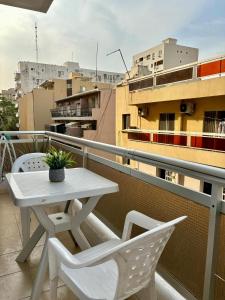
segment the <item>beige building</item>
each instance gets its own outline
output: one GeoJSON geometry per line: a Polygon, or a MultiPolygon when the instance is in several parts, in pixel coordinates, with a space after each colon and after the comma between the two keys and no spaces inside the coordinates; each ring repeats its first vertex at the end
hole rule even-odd
{"type": "MultiPolygon", "coordinates": [[[[224,57],[202,63],[194,66],[175,69],[159,74],[154,83],[151,76],[147,76],[134,80],[130,80],[117,87],[116,94],[116,144],[123,147],[145,151],[151,153],[159,154],[163,156],[186,160],[199,163],[203,163],[214,166],[225,168],[225,75],[225,60],[224,57]],[[220,66],[220,70],[215,66],[220,66]]],[[[153,167],[149,167],[143,164],[133,164],[132,161],[127,160],[123,162],[143,171],[170,181],[181,184],[190,186],[190,183],[193,188],[209,192],[210,188],[206,183],[188,178],[170,171],[153,167]]]]}
{"type": "MultiPolygon", "coordinates": [[[[55,85],[55,93],[57,93],[57,97],[55,97],[55,101],[56,107],[51,110],[52,120],[57,124],[65,124],[65,133],[75,136],[112,144],[115,144],[115,89],[109,84],[92,82],[86,78],[73,74],[71,79],[67,80],[64,87],[64,95],[62,92],[62,87],[60,90],[59,85],[55,85]]],[[[51,85],[51,82],[45,82],[45,86],[51,85]]]]}
{"type": "Polygon", "coordinates": [[[98,141],[111,144],[115,144],[115,90],[110,84],[106,83],[92,82],[87,78],[73,73],[68,80],[59,79],[45,81],[40,88],[36,88],[31,92],[25,95],[19,99],[19,108],[20,130],[42,130],[46,129],[98,141]]]}
{"type": "Polygon", "coordinates": [[[51,122],[51,116],[50,111],[54,106],[54,95],[53,91],[49,90],[47,91],[44,89],[39,88],[35,88],[32,92],[28,93],[18,100],[19,108],[19,130],[45,130],[45,125],[51,122]]]}
{"type": "Polygon", "coordinates": [[[176,67],[182,66],[188,64],[198,61],[198,49],[196,48],[181,45],[177,44],[177,39],[172,38],[168,38],[164,40],[163,39],[162,43],[149,49],[137,54],[133,55],[133,63],[130,74],[131,77],[141,77],[141,76],[153,74],[158,72],[176,67]]]}

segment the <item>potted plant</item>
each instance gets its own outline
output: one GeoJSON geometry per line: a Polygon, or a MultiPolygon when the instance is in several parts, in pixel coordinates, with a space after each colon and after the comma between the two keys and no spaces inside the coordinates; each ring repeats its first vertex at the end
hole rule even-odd
{"type": "Polygon", "coordinates": [[[51,147],[48,152],[45,159],[43,160],[46,162],[50,169],[49,170],[49,180],[52,182],[60,182],[64,180],[65,178],[65,172],[64,168],[72,166],[75,162],[72,158],[72,154],[61,150],[57,150],[56,148],[52,147],[51,147]]]}

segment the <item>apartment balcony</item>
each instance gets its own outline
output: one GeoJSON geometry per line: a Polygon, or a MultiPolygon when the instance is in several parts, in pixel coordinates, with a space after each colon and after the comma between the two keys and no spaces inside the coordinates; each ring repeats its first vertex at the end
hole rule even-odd
{"type": "MultiPolygon", "coordinates": [[[[225,173],[223,169],[162,156],[82,139],[50,132],[33,132],[6,132],[11,136],[16,135],[20,139],[1,140],[2,149],[6,145],[5,155],[1,157],[3,169],[0,208],[0,281],[1,299],[29,299],[43,244],[43,239],[38,243],[28,260],[24,263],[16,264],[15,259],[21,249],[21,225],[19,219],[19,210],[13,204],[7,191],[4,187],[4,173],[10,171],[12,161],[23,152],[44,151],[49,144],[72,152],[78,167],[83,166],[119,184],[119,192],[103,196],[94,213],[103,222],[117,235],[121,234],[125,216],[127,212],[134,209],[161,221],[166,221],[182,215],[189,216],[185,221],[177,226],[160,259],[157,271],[162,280],[158,282],[158,274],[156,278],[157,289],[160,300],[192,299],[217,300],[224,300],[225,290],[225,275],[224,271],[225,259],[225,203],[222,198],[222,192],[225,185],[225,173]],[[136,162],[160,168],[164,168],[198,180],[206,181],[212,184],[212,193],[209,195],[193,190],[191,186],[186,187],[134,169],[130,166],[121,164],[119,159],[129,159],[136,162]],[[116,155],[118,159],[113,161],[102,156],[102,152],[116,155]],[[180,293],[174,292],[174,288],[180,293]]],[[[59,234],[58,238],[69,248],[72,253],[79,251],[74,245],[68,234],[59,234]]],[[[63,284],[59,282],[58,291],[62,300],[76,299],[63,284]]],[[[97,232],[86,223],[81,225],[93,244],[97,242],[94,238],[97,232]]],[[[48,280],[46,279],[41,299],[49,299],[48,280]]],[[[37,221],[32,214],[31,227],[33,231],[37,225],[37,221]]],[[[104,238],[100,234],[99,239],[104,238]]]]}
{"type": "Polygon", "coordinates": [[[51,110],[51,115],[53,120],[75,120],[73,121],[80,120],[93,120],[92,115],[92,109],[94,108],[78,108],[71,106],[66,106],[57,108],[51,110]]]}
{"type": "Polygon", "coordinates": [[[157,102],[179,100],[185,100],[199,98],[225,96],[225,57],[220,58],[202,63],[192,64],[160,72],[158,74],[145,76],[128,80],[126,87],[128,91],[128,100],[130,105],[137,105],[157,102]]]}

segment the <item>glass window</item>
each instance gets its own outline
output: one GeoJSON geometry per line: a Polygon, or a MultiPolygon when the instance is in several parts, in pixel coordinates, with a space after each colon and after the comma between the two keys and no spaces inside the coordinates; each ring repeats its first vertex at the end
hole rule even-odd
{"type": "Polygon", "coordinates": [[[225,133],[225,111],[206,111],[204,114],[203,132],[216,133],[225,133]]]}
{"type": "Polygon", "coordinates": [[[175,123],[175,113],[160,113],[159,128],[159,130],[174,131],[175,123]]]}
{"type": "Polygon", "coordinates": [[[122,129],[124,130],[125,129],[129,129],[130,127],[130,114],[123,114],[122,117],[122,129]]]}

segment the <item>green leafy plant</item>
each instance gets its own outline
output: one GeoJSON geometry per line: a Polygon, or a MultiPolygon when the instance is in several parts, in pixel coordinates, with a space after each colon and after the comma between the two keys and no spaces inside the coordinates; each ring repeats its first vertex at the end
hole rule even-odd
{"type": "Polygon", "coordinates": [[[18,110],[15,105],[12,101],[4,97],[0,96],[0,131],[5,131],[10,130],[8,131],[18,130],[17,126],[18,120],[17,114],[18,110]]]}
{"type": "Polygon", "coordinates": [[[75,163],[75,162],[72,158],[72,154],[61,150],[57,150],[56,148],[52,147],[51,147],[48,152],[45,159],[44,160],[48,165],[50,168],[51,169],[61,169],[65,167],[69,167],[74,165],[75,163]]]}

